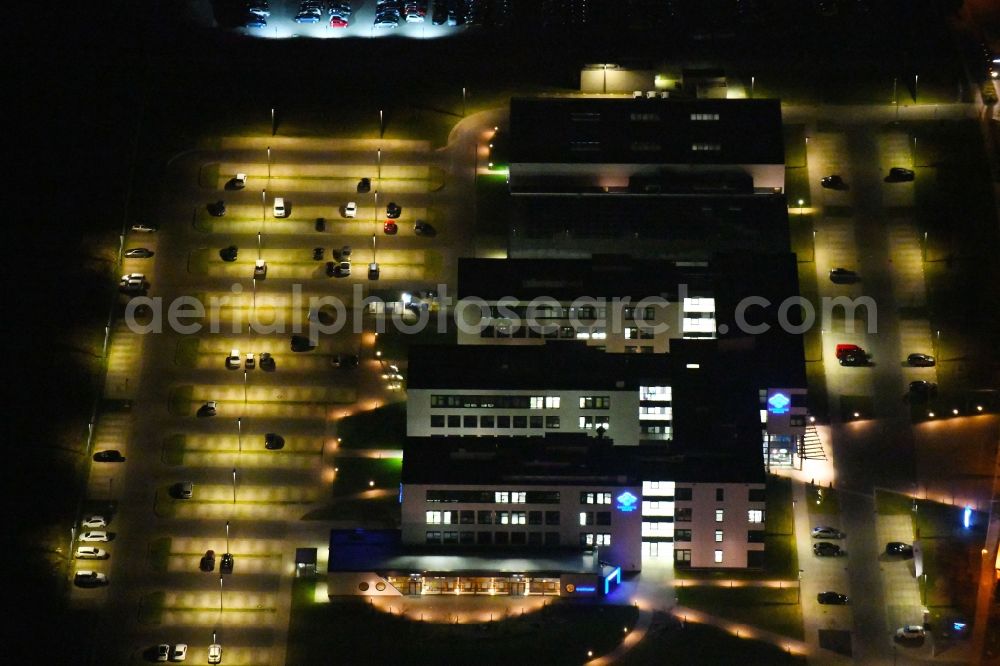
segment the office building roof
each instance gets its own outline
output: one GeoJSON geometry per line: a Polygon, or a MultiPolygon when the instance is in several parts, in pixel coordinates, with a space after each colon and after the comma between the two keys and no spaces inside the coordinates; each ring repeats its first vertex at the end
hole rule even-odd
{"type": "Polygon", "coordinates": [[[773,99],[687,99],[549,98],[515,98],[511,100],[511,163],[654,164],[784,164],[784,153],[780,101],[773,99]]]}

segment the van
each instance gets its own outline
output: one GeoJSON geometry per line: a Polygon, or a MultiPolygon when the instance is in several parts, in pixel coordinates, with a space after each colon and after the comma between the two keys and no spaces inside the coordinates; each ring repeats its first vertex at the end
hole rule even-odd
{"type": "Polygon", "coordinates": [[[273,210],[273,214],[275,218],[282,218],[286,216],[286,212],[285,203],[283,197],[277,197],[274,199],[273,210]]]}

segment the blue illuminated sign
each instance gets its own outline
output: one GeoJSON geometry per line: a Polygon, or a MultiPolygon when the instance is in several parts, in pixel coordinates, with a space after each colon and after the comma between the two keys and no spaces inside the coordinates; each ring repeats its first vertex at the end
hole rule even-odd
{"type": "Polygon", "coordinates": [[[605,577],[604,582],[604,593],[606,596],[609,592],[610,583],[613,579],[617,585],[621,583],[621,567],[616,567],[612,572],[605,577]]]}
{"type": "Polygon", "coordinates": [[[966,506],[963,513],[963,525],[967,530],[970,526],[972,513],[972,507],[966,506]]]}
{"type": "Polygon", "coordinates": [[[596,588],[591,586],[583,587],[584,586],[579,586],[575,588],[576,592],[589,592],[591,593],[596,591],[596,588]]]}
{"type": "Polygon", "coordinates": [[[637,497],[628,491],[625,491],[616,498],[618,511],[630,512],[635,510],[638,499],[637,497]]]}
{"type": "Polygon", "coordinates": [[[788,413],[791,402],[789,397],[782,393],[775,393],[767,400],[768,410],[771,414],[783,414],[788,413]]]}

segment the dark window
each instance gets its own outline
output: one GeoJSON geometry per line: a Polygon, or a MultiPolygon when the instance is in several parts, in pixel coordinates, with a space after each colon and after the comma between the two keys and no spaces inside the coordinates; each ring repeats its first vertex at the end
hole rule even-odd
{"type": "Polygon", "coordinates": [[[558,429],[560,426],[560,416],[545,416],[545,427],[548,429],[558,429]]]}
{"type": "Polygon", "coordinates": [[[542,532],[529,532],[528,535],[528,545],[535,546],[540,546],[542,543],[542,532]]]}
{"type": "Polygon", "coordinates": [[[475,512],[470,510],[464,510],[460,512],[460,524],[474,524],[475,518],[475,512]]]}
{"type": "Polygon", "coordinates": [[[749,489],[748,497],[749,501],[754,502],[764,502],[766,499],[766,491],[762,488],[757,489],[749,489]]]}
{"type": "Polygon", "coordinates": [[[805,422],[805,416],[799,415],[794,415],[790,417],[789,423],[791,427],[804,427],[806,423],[805,422]]]}
{"type": "Polygon", "coordinates": [[[494,543],[497,545],[508,545],[508,532],[496,532],[494,536],[494,543]]]}
{"type": "Polygon", "coordinates": [[[748,534],[747,543],[764,543],[765,530],[748,530],[748,534]]]}
{"type": "Polygon", "coordinates": [[[585,520],[579,521],[583,524],[588,525],[594,525],[594,512],[581,512],[581,517],[585,517],[585,520]]]}
{"type": "Polygon", "coordinates": [[[495,419],[493,415],[481,415],[480,418],[480,427],[485,428],[493,428],[495,423],[495,419]]]}
{"type": "Polygon", "coordinates": [[[511,532],[511,545],[525,545],[526,541],[526,532],[511,532]]]}
{"type": "Polygon", "coordinates": [[[528,491],[526,494],[526,503],[531,504],[558,504],[560,501],[560,491],[528,491]]]}
{"type": "Polygon", "coordinates": [[[505,415],[497,416],[497,428],[510,428],[510,416],[505,415]]]}
{"type": "Polygon", "coordinates": [[[715,497],[716,501],[724,501],[724,489],[722,488],[716,488],[715,493],[715,497]]]}
{"type": "Polygon", "coordinates": [[[676,529],[674,532],[674,542],[691,542],[691,529],[676,529]]]}
{"type": "Polygon", "coordinates": [[[558,532],[545,531],[544,542],[546,546],[559,546],[560,541],[558,532]]]}
{"type": "Polygon", "coordinates": [[[692,497],[692,488],[687,488],[677,487],[675,490],[675,501],[691,501],[692,497]]]}
{"type": "Polygon", "coordinates": [[[444,539],[442,541],[446,544],[453,544],[458,543],[458,532],[454,531],[445,531],[443,534],[444,539]]]}
{"type": "Polygon", "coordinates": [[[492,524],[492,511],[477,511],[477,524],[492,524]]]}
{"type": "Polygon", "coordinates": [[[463,418],[463,428],[476,428],[478,424],[477,425],[477,420],[478,420],[476,415],[465,415],[463,418]]]}
{"type": "Polygon", "coordinates": [[[426,534],[426,543],[441,543],[441,531],[427,531],[426,534]]]}
{"type": "Polygon", "coordinates": [[[492,544],[492,533],[487,531],[488,532],[477,532],[477,544],[482,545],[488,545],[492,544]]]}
{"type": "Polygon", "coordinates": [[[675,508],[675,522],[691,522],[692,518],[692,508],[675,508]]]}
{"type": "Polygon", "coordinates": [[[441,428],[445,426],[445,419],[444,415],[432,415],[430,418],[430,423],[432,428],[441,428]]]}
{"type": "Polygon", "coordinates": [[[596,512],[596,525],[611,525],[611,512],[596,512]]]}
{"type": "Polygon", "coordinates": [[[543,426],[543,416],[530,416],[530,427],[536,429],[541,429],[543,426]]]}
{"type": "Polygon", "coordinates": [[[447,426],[450,428],[456,428],[460,427],[461,423],[461,417],[458,415],[448,415],[447,420],[447,426]]]}
{"type": "Polygon", "coordinates": [[[560,511],[545,511],[545,525],[560,525],[560,511]]]}
{"type": "Polygon", "coordinates": [[[527,416],[519,415],[515,415],[513,418],[513,428],[527,428],[527,416]]]}
{"type": "Polygon", "coordinates": [[[475,542],[474,532],[470,531],[462,531],[460,534],[460,544],[471,545],[475,542]]]}
{"type": "Polygon", "coordinates": [[[543,515],[541,511],[528,511],[528,525],[541,525],[543,515]]]}

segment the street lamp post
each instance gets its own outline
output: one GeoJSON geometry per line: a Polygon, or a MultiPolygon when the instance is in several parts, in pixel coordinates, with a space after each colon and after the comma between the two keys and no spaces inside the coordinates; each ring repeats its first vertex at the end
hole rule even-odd
{"type": "Polygon", "coordinates": [[[235,506],[236,500],[236,488],[237,472],[235,466],[232,470],[233,488],[233,502],[235,506]]]}
{"type": "Polygon", "coordinates": [[[225,524],[226,536],[226,553],[232,552],[230,550],[230,521],[227,520],[225,524]]]}
{"type": "Polygon", "coordinates": [[[754,97],[755,77],[751,75],[751,82],[750,97],[752,98],[754,97]]]}
{"type": "Polygon", "coordinates": [[[802,574],[805,570],[799,569],[798,574],[797,600],[797,603],[801,603],[801,586],[802,574]]]}
{"type": "MultiPolygon", "coordinates": [[[[241,417],[237,417],[238,435],[238,443],[239,451],[241,454],[242,448],[242,434],[241,421],[241,417]]],[[[246,371],[244,374],[246,378],[246,371]]]]}
{"type": "Polygon", "coordinates": [[[914,102],[916,103],[918,96],[918,87],[919,75],[915,73],[914,80],[914,102]]]}
{"type": "Polygon", "coordinates": [[[268,185],[271,178],[271,149],[269,145],[267,148],[267,158],[268,180],[268,185]]]}
{"type": "Polygon", "coordinates": [[[384,134],[384,118],[383,111],[381,108],[379,111],[379,128],[380,132],[379,135],[381,139],[384,134]]]}
{"type": "Polygon", "coordinates": [[[219,579],[220,587],[220,613],[224,612],[223,611],[223,577],[221,573],[219,579]]]}
{"type": "Polygon", "coordinates": [[[276,133],[276,119],[275,110],[272,106],[271,111],[272,131],[272,135],[273,137],[276,133]]]}
{"type": "Polygon", "coordinates": [[[462,117],[464,118],[466,114],[466,89],[464,86],[462,89],[462,117]]]}

